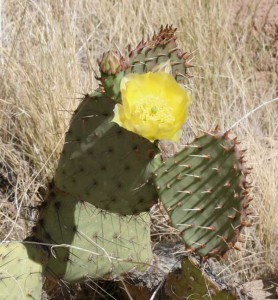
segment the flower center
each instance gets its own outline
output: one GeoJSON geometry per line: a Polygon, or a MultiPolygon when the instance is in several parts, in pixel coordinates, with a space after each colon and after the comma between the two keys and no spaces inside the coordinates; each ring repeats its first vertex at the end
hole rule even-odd
{"type": "Polygon", "coordinates": [[[139,100],[135,102],[133,114],[136,117],[144,121],[151,121],[163,123],[171,123],[175,121],[175,119],[173,116],[173,109],[163,101],[163,99],[156,97],[148,97],[139,100]]]}

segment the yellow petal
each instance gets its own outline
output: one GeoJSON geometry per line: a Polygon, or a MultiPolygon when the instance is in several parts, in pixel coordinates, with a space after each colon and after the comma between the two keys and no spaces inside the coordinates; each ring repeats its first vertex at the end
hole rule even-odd
{"type": "Polygon", "coordinates": [[[114,113],[114,117],[113,121],[125,128],[152,141],[159,139],[163,139],[177,141],[181,135],[181,128],[187,117],[187,110],[191,100],[189,94],[177,83],[172,75],[164,72],[158,72],[154,73],[150,72],[143,74],[129,74],[122,79],[121,84],[122,103],[115,106],[114,113]]]}

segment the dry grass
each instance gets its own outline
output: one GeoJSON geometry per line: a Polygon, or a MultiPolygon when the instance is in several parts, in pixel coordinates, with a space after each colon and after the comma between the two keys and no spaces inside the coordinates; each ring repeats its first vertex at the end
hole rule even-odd
{"type": "MultiPolygon", "coordinates": [[[[187,83],[187,87],[191,90],[194,100],[183,140],[185,142],[194,135],[219,125],[222,130],[227,129],[243,116],[265,101],[277,97],[277,67],[274,62],[277,57],[273,37],[264,32],[264,24],[254,24],[256,9],[256,1],[246,10],[235,11],[234,1],[200,1],[170,0],[152,1],[102,0],[26,1],[10,0],[2,2],[0,42],[0,195],[0,239],[22,239],[28,232],[32,223],[21,220],[26,206],[35,206],[39,200],[37,192],[53,174],[63,143],[63,138],[71,113],[79,103],[83,93],[91,92],[97,85],[94,76],[97,58],[107,49],[118,47],[123,50],[128,43],[135,45],[143,35],[150,34],[162,24],[172,24],[178,28],[178,35],[182,48],[192,53],[192,61],[197,67],[191,70],[192,77],[187,83]],[[4,192],[1,197],[1,175],[14,174],[4,192]],[[10,192],[15,200],[11,202],[8,198],[10,192]]],[[[252,174],[253,217],[254,227],[245,231],[246,241],[243,245],[243,251],[230,256],[227,276],[237,275],[245,280],[277,272],[278,226],[277,172],[278,168],[278,120],[277,102],[265,106],[237,125],[231,132],[239,136],[243,148],[247,148],[248,165],[254,168],[252,174]],[[259,265],[259,269],[253,268],[254,264],[259,265]]],[[[28,209],[28,218],[34,218],[35,214],[28,209]]]]}

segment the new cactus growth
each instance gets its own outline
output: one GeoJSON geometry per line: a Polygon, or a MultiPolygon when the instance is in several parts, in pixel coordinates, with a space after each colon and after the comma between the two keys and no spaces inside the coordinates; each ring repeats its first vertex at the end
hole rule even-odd
{"type": "Polygon", "coordinates": [[[45,252],[38,246],[31,244],[19,244],[1,245],[0,250],[0,293],[5,297],[9,292],[14,278],[22,288],[13,291],[14,299],[40,299],[41,285],[41,273],[54,280],[64,280],[70,282],[82,282],[88,278],[99,279],[116,279],[136,271],[145,272],[152,262],[149,209],[160,198],[168,213],[173,224],[179,231],[189,252],[195,251],[203,257],[212,256],[220,257],[229,249],[233,247],[241,229],[245,224],[245,210],[248,205],[246,198],[246,171],[242,163],[242,157],[235,141],[215,133],[197,139],[183,150],[167,161],[163,163],[157,140],[162,138],[175,140],[179,137],[181,127],[187,116],[187,107],[191,100],[186,91],[176,83],[182,83],[186,76],[187,68],[191,66],[187,61],[188,56],[181,51],[176,42],[175,29],[167,26],[146,42],[142,41],[134,50],[128,49],[128,54],[124,56],[118,52],[107,52],[99,62],[101,87],[94,93],[86,96],[73,115],[59,163],[48,193],[40,208],[38,221],[28,242],[47,245],[49,257],[45,260],[45,252]],[[167,90],[154,89],[154,84],[145,84],[141,94],[130,85],[132,92],[126,92],[125,83],[134,80],[143,81],[149,78],[163,78],[167,90]],[[20,257],[27,267],[19,270],[13,267],[20,257]],[[141,101],[140,106],[132,105],[137,101],[141,101]],[[3,272],[7,273],[9,277],[3,277],[3,272]],[[129,73],[144,74],[135,76],[129,73]]]}
{"type": "Polygon", "coordinates": [[[120,85],[121,81],[125,74],[125,70],[127,69],[128,65],[127,60],[117,51],[109,51],[104,53],[101,59],[98,60],[99,68],[102,77],[95,77],[100,81],[104,91],[106,95],[108,95],[112,99],[117,102],[121,102],[120,85]]]}

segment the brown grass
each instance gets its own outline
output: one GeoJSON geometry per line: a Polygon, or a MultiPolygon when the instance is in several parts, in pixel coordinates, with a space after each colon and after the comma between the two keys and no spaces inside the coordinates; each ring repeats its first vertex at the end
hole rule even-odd
{"type": "MultiPolygon", "coordinates": [[[[71,113],[79,103],[83,93],[91,92],[97,86],[93,70],[97,70],[96,61],[103,51],[117,47],[123,50],[129,42],[134,46],[144,35],[150,34],[162,24],[172,24],[178,28],[178,35],[181,47],[191,53],[192,61],[197,67],[191,70],[192,77],[186,84],[194,99],[182,143],[186,142],[195,134],[214,128],[217,123],[224,131],[257,106],[277,96],[277,70],[273,61],[277,55],[273,37],[264,31],[265,23],[255,24],[257,10],[256,1],[246,10],[232,7],[234,1],[191,1],[177,0],[147,1],[105,0],[25,1],[2,1],[0,43],[0,185],[1,175],[6,177],[12,174],[14,179],[9,179],[4,192],[0,190],[0,240],[23,239],[28,233],[32,222],[21,220],[25,214],[30,219],[35,218],[35,212],[24,207],[37,205],[39,199],[37,191],[52,177],[63,143],[63,139],[71,113]]],[[[251,193],[253,197],[253,227],[245,231],[246,242],[242,244],[243,251],[231,254],[225,270],[227,276],[248,280],[277,272],[278,226],[277,172],[278,168],[278,120],[277,101],[260,109],[233,128],[232,133],[239,136],[243,148],[249,149],[246,155],[249,166],[253,167],[251,178],[253,185],[251,193]]],[[[178,147],[171,145],[171,151],[178,147]]]]}

